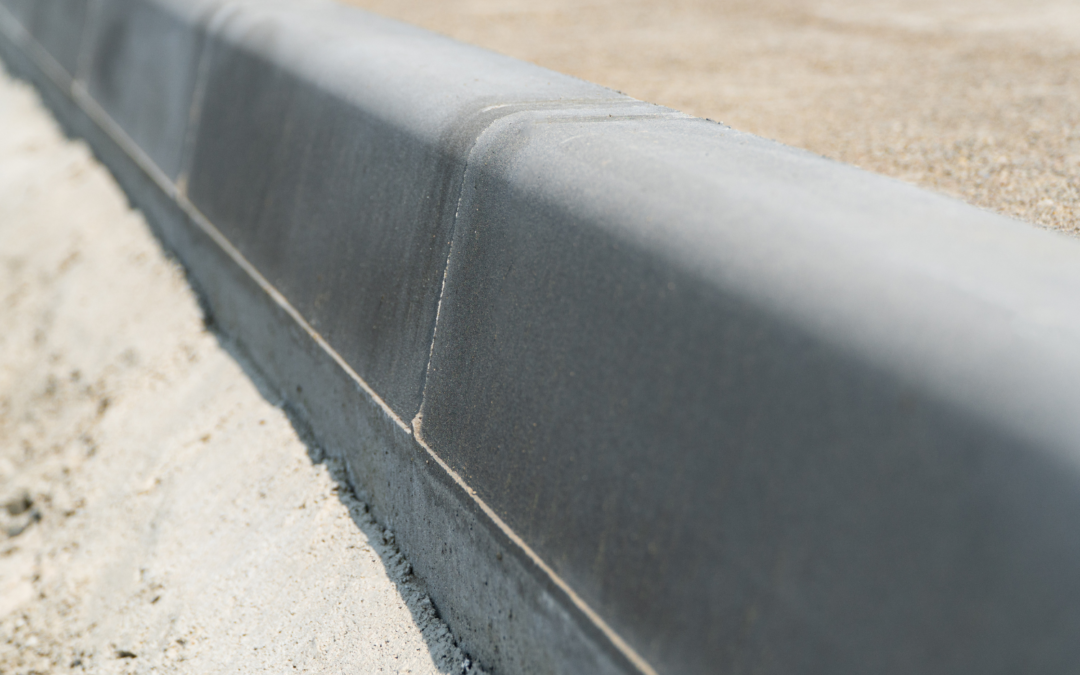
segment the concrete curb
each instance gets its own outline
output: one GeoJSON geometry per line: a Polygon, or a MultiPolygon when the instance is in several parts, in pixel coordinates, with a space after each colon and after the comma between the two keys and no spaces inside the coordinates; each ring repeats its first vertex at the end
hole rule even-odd
{"type": "Polygon", "coordinates": [[[1080,579],[1078,439],[1080,243],[861,171],[345,7],[247,0],[0,0],[0,53],[11,68],[34,80],[69,131],[89,140],[191,275],[215,320],[275,385],[326,450],[346,458],[354,484],[388,525],[465,649],[494,672],[948,672],[1063,671],[1080,659],[1080,579]]]}

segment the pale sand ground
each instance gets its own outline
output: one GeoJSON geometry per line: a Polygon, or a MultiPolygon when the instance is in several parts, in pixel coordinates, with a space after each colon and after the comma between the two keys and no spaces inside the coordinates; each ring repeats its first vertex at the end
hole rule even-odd
{"type": "Polygon", "coordinates": [[[976,204],[1040,224],[1071,231],[1080,230],[1080,3],[1076,0],[342,0],[475,44],[622,91],[634,97],[671,107],[959,197],[976,204]]]}
{"type": "Polygon", "coordinates": [[[327,672],[386,673],[460,673],[463,659],[388,537],[333,478],[334,464],[314,464],[283,413],[265,400],[235,361],[203,327],[199,310],[178,266],[165,259],[144,222],[83,143],[64,140],[28,85],[13,82],[0,71],[0,506],[0,589],[0,673],[72,672],[119,673],[327,672]]]}

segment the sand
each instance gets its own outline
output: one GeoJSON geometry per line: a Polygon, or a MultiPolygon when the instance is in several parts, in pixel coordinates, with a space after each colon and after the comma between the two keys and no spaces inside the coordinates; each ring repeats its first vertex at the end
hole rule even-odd
{"type": "Polygon", "coordinates": [[[164,257],[139,213],[130,209],[117,185],[83,143],[65,140],[30,88],[0,73],[0,507],[0,673],[92,672],[97,673],[261,673],[266,672],[461,673],[464,659],[388,534],[378,527],[341,481],[339,468],[302,443],[282,411],[267,399],[214,335],[206,331],[196,302],[178,266],[164,257]]]}
{"type": "Polygon", "coordinates": [[[1072,0],[489,0],[343,0],[350,3],[657,103],[955,196],[975,204],[1046,226],[1074,232],[1080,230],[1080,3],[1072,0]]]}

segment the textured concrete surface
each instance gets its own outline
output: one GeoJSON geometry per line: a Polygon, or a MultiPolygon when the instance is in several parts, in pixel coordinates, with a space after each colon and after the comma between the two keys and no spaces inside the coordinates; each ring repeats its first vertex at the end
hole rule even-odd
{"type": "Polygon", "coordinates": [[[1080,517],[1080,424],[1071,408],[1080,397],[1080,320],[1073,310],[1080,287],[1080,241],[699,119],[586,119],[520,112],[489,126],[470,155],[417,433],[659,672],[1004,673],[1015,663],[1055,673],[1080,658],[1072,633],[1080,628],[1080,547],[1065,534],[1080,517]]]}
{"type": "MultiPolygon", "coordinates": [[[[346,462],[351,483],[362,491],[380,522],[393,524],[395,540],[427,583],[428,592],[466,650],[502,672],[622,672],[625,659],[571,603],[564,590],[537,569],[537,562],[491,521],[467,490],[453,480],[411,436],[409,427],[385,407],[381,399],[323,342],[312,340],[313,333],[249,263],[183,200],[154,161],[125,139],[101,109],[76,88],[76,93],[98,123],[63,93],[67,81],[62,76],[51,80],[18,48],[21,32],[12,30],[15,42],[0,42],[4,56],[23,77],[32,78],[69,133],[86,138],[136,204],[146,212],[158,238],[184,262],[218,330],[236,340],[237,348],[250,356],[282,401],[327,450],[346,462]]],[[[553,88],[554,98],[568,91],[600,91],[602,99],[622,98],[612,92],[434,36],[421,30],[369,16],[366,23],[353,11],[325,2],[320,12],[298,13],[294,4],[282,2],[279,8],[294,8],[278,26],[293,29],[292,17],[309,25],[278,45],[287,51],[300,44],[307,59],[286,59],[284,64],[306,65],[305,77],[333,76],[322,81],[333,94],[356,93],[356,82],[333,52],[343,47],[350,50],[349,32],[382,26],[390,36],[407,39],[379,42],[379,29],[359,49],[376,49],[368,57],[378,57],[380,48],[435,49],[443,69],[463,59],[476,69],[491,65],[500,80],[553,88]],[[328,59],[333,68],[319,70],[328,59]],[[332,47],[329,54],[315,48],[332,47]]],[[[307,166],[318,193],[332,201],[351,191],[325,171],[342,168],[337,161],[322,165],[318,156],[307,166]],[[317,177],[325,177],[330,194],[318,191],[317,177]]],[[[379,111],[411,96],[423,101],[423,89],[403,92],[391,86],[381,91],[386,95],[359,101],[379,111]]],[[[459,90],[449,90],[455,108],[474,109],[476,78],[458,75],[459,90]]],[[[374,194],[369,210],[396,213],[399,185],[393,182],[374,194]]],[[[294,233],[307,246],[319,241],[336,253],[334,239],[322,237],[302,219],[294,233]]],[[[290,78],[291,68],[283,67],[262,82],[268,95],[290,78]]],[[[435,137],[452,149],[467,141],[474,126],[466,123],[462,139],[435,137]]],[[[341,284],[339,275],[317,275],[308,284],[341,284]]],[[[399,345],[391,342],[379,346],[391,359],[399,345]]],[[[276,172],[274,165],[255,165],[253,172],[276,172]]],[[[415,225],[407,219],[397,225],[408,233],[415,225]]],[[[445,100],[427,104],[447,113],[445,100]]],[[[264,47],[268,56],[275,54],[272,40],[264,47]]],[[[31,49],[35,58],[48,66],[48,59],[31,49]]],[[[420,136],[441,128],[421,126],[420,136]]],[[[253,8],[247,18],[268,16],[253,8]]],[[[349,288],[343,298],[361,297],[349,288]]],[[[341,211],[346,222],[356,212],[341,211]]],[[[152,41],[133,42],[154,49],[152,41]]],[[[289,242],[278,241],[284,255],[289,242]]],[[[255,30],[254,45],[264,42],[255,30]]],[[[347,234],[365,237],[364,230],[347,234]]],[[[152,51],[145,60],[154,63],[152,51]]]]}
{"type": "Polygon", "coordinates": [[[1072,231],[1080,229],[1080,5],[1070,0],[673,0],[344,0],[362,7],[625,92],[633,97],[671,107],[959,197],[973,203],[1046,226],[1072,231]]]}
{"type": "Polygon", "coordinates": [[[344,486],[343,466],[311,455],[279,408],[266,400],[239,365],[203,327],[202,316],[178,266],[165,258],[144,222],[82,142],[65,141],[29,87],[0,75],[0,388],[0,672],[190,673],[264,672],[460,673],[465,662],[395,544],[344,486]]]}
{"type": "Polygon", "coordinates": [[[4,5],[13,13],[43,47],[51,54],[62,71],[69,77],[74,77],[77,70],[83,32],[88,14],[89,0],[57,0],[50,2],[39,2],[35,0],[2,0],[4,5]]]}
{"type": "Polygon", "coordinates": [[[132,0],[105,0],[97,5],[98,10],[83,37],[84,72],[80,74],[90,95],[171,181],[178,179],[185,152],[185,144],[204,36],[192,28],[221,4],[213,0],[203,0],[165,4],[132,0]]]}
{"type": "Polygon", "coordinates": [[[297,13],[297,3],[277,7],[254,2],[245,11],[217,21],[219,33],[209,41],[204,102],[191,162],[188,194],[193,204],[246,256],[403,420],[411,420],[418,408],[465,156],[478,130],[490,119],[537,100],[570,106],[583,102],[625,99],[608,90],[441,38],[425,31],[325,3],[313,16],[297,13]]]}
{"type": "MultiPolygon", "coordinates": [[[[160,237],[185,260],[216,320],[333,453],[395,532],[455,631],[500,670],[712,672],[847,672],[991,672],[1021,663],[1050,671],[1075,660],[1077,544],[1063,533],[1080,517],[1075,469],[1080,327],[1072,310],[1080,283],[1078,242],[814,155],[617,96],[610,91],[334,5],[303,11],[254,1],[220,14],[204,59],[205,106],[195,108],[190,172],[175,185],[76,88],[94,123],[47,84],[58,114],[91,143],[153,219],[160,237]]],[[[155,53],[153,41],[128,44],[155,53]]]]}

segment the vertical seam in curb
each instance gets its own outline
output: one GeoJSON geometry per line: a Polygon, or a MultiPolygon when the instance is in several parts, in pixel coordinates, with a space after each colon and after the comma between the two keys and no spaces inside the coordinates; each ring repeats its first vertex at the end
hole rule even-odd
{"type": "Polygon", "coordinates": [[[187,200],[187,190],[190,173],[194,160],[195,146],[202,116],[206,91],[208,84],[212,44],[212,25],[216,19],[225,9],[225,4],[221,3],[210,11],[205,19],[194,23],[194,27],[200,34],[199,53],[195,81],[192,91],[192,97],[187,119],[187,125],[181,149],[180,163],[177,180],[177,194],[187,200]]]}
{"type": "Polygon", "coordinates": [[[75,71],[73,75],[73,82],[88,81],[89,73],[90,50],[92,43],[91,39],[96,33],[103,9],[102,0],[90,0],[87,4],[87,11],[80,32],[75,71]]]}
{"type": "MultiPolygon", "coordinates": [[[[448,277],[450,260],[454,253],[454,242],[464,195],[464,189],[473,155],[481,137],[495,124],[518,113],[530,111],[510,106],[512,110],[493,119],[475,134],[466,153],[453,218],[449,232],[450,240],[444,267],[427,361],[425,368],[419,409],[411,423],[413,437],[435,463],[457,484],[504,535],[525,554],[528,559],[563,592],[570,601],[611,643],[642,675],[658,675],[657,671],[636,651],[551,567],[498,515],[456,471],[436,453],[423,437],[422,428],[423,415],[427,393],[427,377],[430,371],[439,325],[439,320],[448,277]]],[[[478,115],[502,106],[491,106],[478,111],[478,115]]]]}
{"type": "MultiPolygon", "coordinates": [[[[426,374],[429,370],[448,271],[470,157],[480,137],[495,123],[523,109],[514,109],[494,119],[475,135],[467,153],[450,232],[450,245],[446,257],[422,391],[420,410],[410,424],[406,424],[370,386],[303,317],[299,312],[188,199],[188,198],[92,97],[84,84],[66,76],[66,72],[32,37],[4,7],[0,4],[0,28],[17,47],[22,43],[29,57],[58,88],[67,91],[76,104],[138,167],[278,305],[341,367],[402,431],[412,436],[431,458],[469,497],[502,533],[527,556],[530,560],[611,643],[642,675],[658,675],[657,671],[642,657],[523,540],[428,444],[421,436],[423,403],[426,392],[426,374]]],[[[199,81],[209,46],[204,42],[200,52],[199,81]]],[[[197,113],[195,97],[188,117],[197,113]]],[[[181,181],[187,167],[181,167],[181,181]]],[[[201,110],[202,101],[200,94],[197,104],[201,110]]],[[[183,151],[187,152],[188,134],[183,151]]],[[[491,106],[482,112],[503,106],[491,106]]],[[[189,134],[195,131],[189,126],[189,134]]]]}

